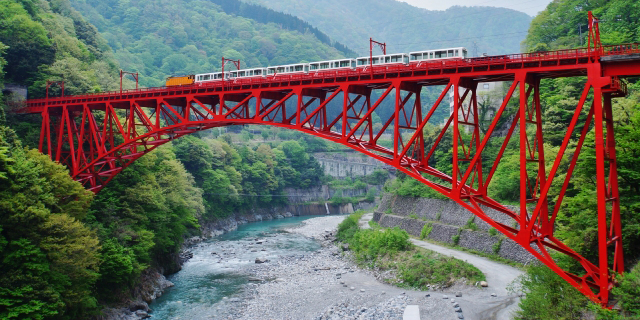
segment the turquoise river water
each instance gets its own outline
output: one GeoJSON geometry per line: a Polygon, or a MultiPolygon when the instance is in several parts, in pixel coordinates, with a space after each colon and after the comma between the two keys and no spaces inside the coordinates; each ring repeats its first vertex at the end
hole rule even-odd
{"type": "Polygon", "coordinates": [[[246,224],[238,227],[238,230],[216,237],[191,248],[194,257],[184,264],[181,271],[167,278],[176,285],[165,291],[163,295],[150,305],[152,319],[216,319],[222,316],[222,310],[228,310],[229,303],[239,300],[249,281],[248,268],[255,264],[255,257],[265,257],[272,261],[287,255],[303,254],[320,249],[319,243],[298,234],[286,232],[282,229],[293,227],[312,217],[306,216],[246,224]]]}

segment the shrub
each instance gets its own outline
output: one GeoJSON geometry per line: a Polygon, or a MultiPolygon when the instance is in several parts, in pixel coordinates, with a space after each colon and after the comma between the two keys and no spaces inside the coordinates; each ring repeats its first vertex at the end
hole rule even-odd
{"type": "Polygon", "coordinates": [[[477,225],[474,222],[475,216],[472,215],[466,223],[465,226],[466,229],[471,229],[469,230],[477,231],[478,229],[477,225]]]}
{"type": "Polygon", "coordinates": [[[358,222],[360,218],[364,212],[358,211],[345,218],[338,226],[337,239],[343,242],[347,242],[352,239],[354,235],[359,229],[358,222]]]}
{"type": "Polygon", "coordinates": [[[456,236],[455,234],[452,238],[453,244],[456,245],[458,244],[460,239],[460,235],[458,233],[456,236]]]}
{"type": "Polygon", "coordinates": [[[411,213],[409,216],[409,218],[415,219],[419,219],[418,215],[415,213],[411,213]]]}
{"type": "Polygon", "coordinates": [[[428,223],[423,226],[423,227],[420,234],[420,239],[424,239],[428,237],[431,232],[433,228],[433,225],[430,223],[428,223]]]}
{"type": "Polygon", "coordinates": [[[516,313],[514,318],[523,320],[546,319],[581,319],[583,311],[588,303],[588,299],[572,286],[546,266],[541,266],[533,265],[528,268],[526,273],[516,280],[521,289],[525,295],[521,300],[519,304],[521,310],[516,313]]]}
{"type": "Polygon", "coordinates": [[[379,255],[383,255],[388,254],[392,255],[399,251],[408,249],[412,246],[407,232],[396,227],[382,231],[370,229],[361,230],[357,231],[350,242],[351,247],[359,261],[375,261],[379,255]]]}
{"type": "Polygon", "coordinates": [[[441,217],[441,212],[438,212],[436,216],[436,221],[439,221],[441,217]]]}
{"type": "Polygon", "coordinates": [[[465,278],[468,282],[484,281],[485,277],[480,270],[468,263],[454,258],[441,255],[434,252],[421,250],[413,253],[410,257],[404,257],[399,264],[399,271],[398,276],[402,281],[405,286],[421,289],[426,289],[427,284],[435,284],[449,286],[453,285],[457,279],[465,278]]]}
{"type": "Polygon", "coordinates": [[[619,282],[619,286],[613,289],[613,293],[617,296],[624,311],[631,315],[640,316],[640,264],[637,264],[629,273],[625,273],[621,278],[619,282]]]}
{"type": "Polygon", "coordinates": [[[492,245],[492,250],[494,254],[498,254],[499,251],[502,243],[503,239],[500,239],[498,242],[492,245]]]}
{"type": "Polygon", "coordinates": [[[492,228],[489,229],[488,232],[491,236],[496,236],[498,234],[497,229],[496,229],[492,227],[492,228]]]}

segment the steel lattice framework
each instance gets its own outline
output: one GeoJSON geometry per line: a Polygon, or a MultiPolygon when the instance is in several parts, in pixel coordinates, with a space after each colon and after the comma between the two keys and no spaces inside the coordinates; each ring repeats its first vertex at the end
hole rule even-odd
{"type": "Polygon", "coordinates": [[[299,131],[344,145],[394,167],[453,200],[520,245],[595,302],[606,304],[617,273],[624,272],[623,264],[617,170],[611,99],[625,94],[625,87],[618,77],[640,75],[640,49],[637,44],[582,49],[423,63],[404,66],[282,76],[201,85],[133,90],[119,92],[34,100],[29,100],[23,112],[42,114],[40,151],[68,166],[72,177],[94,192],[98,192],[116,175],[140,157],[161,145],[188,134],[220,126],[252,124],[275,126],[299,131]],[[595,149],[596,161],[599,261],[589,261],[554,237],[554,226],[580,153],[587,148],[595,149]],[[543,122],[540,100],[542,78],[585,76],[585,85],[557,154],[545,154],[543,122]],[[491,198],[488,188],[510,140],[518,138],[519,150],[520,210],[513,210],[491,198]],[[485,133],[481,131],[478,107],[478,83],[506,80],[511,84],[485,133]],[[427,143],[424,138],[425,128],[438,108],[454,107],[435,140],[427,143]],[[502,121],[508,121],[508,131],[498,154],[488,155],[485,149],[502,121]],[[436,167],[434,158],[446,136],[451,137],[453,158],[446,167],[436,167]],[[574,275],[558,266],[551,253],[564,254],[578,261],[585,271],[574,275]],[[382,129],[374,125],[372,113],[384,103],[395,105],[394,113],[383,121],[382,129]],[[440,91],[435,103],[424,106],[422,102],[424,88],[440,91]],[[565,176],[558,178],[562,159],[571,162],[565,176]],[[595,129],[595,144],[584,143],[590,129],[595,129]],[[560,193],[550,197],[550,188],[554,182],[562,187],[560,193]],[[566,152],[571,140],[579,141],[572,155],[566,152]],[[392,138],[392,147],[380,145],[381,137],[392,138]],[[489,208],[499,211],[504,217],[493,217],[486,214],[489,208]],[[518,110],[506,116],[510,107],[518,110]],[[512,222],[504,223],[505,216],[512,222]]]}

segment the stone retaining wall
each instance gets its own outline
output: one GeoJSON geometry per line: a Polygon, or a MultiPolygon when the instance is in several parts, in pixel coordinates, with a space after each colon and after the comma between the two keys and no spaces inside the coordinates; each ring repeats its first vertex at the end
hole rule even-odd
{"type": "MultiPolygon", "coordinates": [[[[470,219],[475,223],[480,230],[489,230],[490,226],[482,220],[463,207],[453,201],[447,200],[412,197],[403,197],[385,193],[382,198],[377,211],[384,212],[391,212],[395,215],[407,217],[411,215],[415,215],[419,218],[431,221],[437,221],[446,224],[457,226],[465,226],[470,219]]],[[[515,221],[504,213],[487,207],[482,207],[488,216],[494,220],[513,227],[515,221]]],[[[514,212],[519,212],[519,208],[510,206],[506,206],[514,212]]]]}
{"type": "MultiPolygon", "coordinates": [[[[382,198],[378,209],[374,214],[373,221],[377,222],[383,227],[393,227],[397,226],[414,236],[419,237],[425,225],[431,224],[432,229],[428,236],[428,239],[446,243],[454,244],[454,236],[459,235],[457,245],[466,248],[489,254],[496,254],[500,257],[524,264],[528,264],[537,261],[535,257],[515,242],[502,235],[493,236],[488,233],[489,225],[455,202],[446,200],[406,197],[385,194],[382,198]],[[477,226],[479,231],[473,231],[465,228],[470,218],[477,226]]],[[[499,211],[489,209],[485,210],[489,216],[507,225],[513,225],[512,219],[499,211]]],[[[516,212],[515,208],[509,208],[516,212]]]]}

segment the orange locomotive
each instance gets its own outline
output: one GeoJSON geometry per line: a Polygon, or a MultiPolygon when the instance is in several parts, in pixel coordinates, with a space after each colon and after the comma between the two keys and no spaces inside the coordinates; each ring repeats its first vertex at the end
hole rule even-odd
{"type": "Polygon", "coordinates": [[[193,84],[195,79],[195,75],[190,75],[186,76],[176,76],[168,77],[166,80],[166,87],[173,86],[189,85],[193,84]]]}

